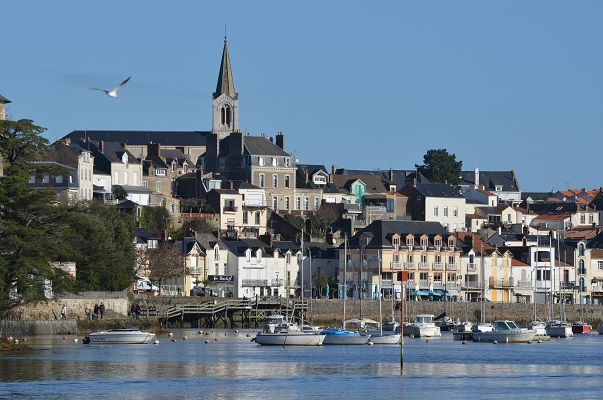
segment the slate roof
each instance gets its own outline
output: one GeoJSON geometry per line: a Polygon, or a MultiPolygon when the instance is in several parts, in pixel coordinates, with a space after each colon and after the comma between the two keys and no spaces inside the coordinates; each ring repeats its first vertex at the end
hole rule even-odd
{"type": "MultiPolygon", "coordinates": [[[[281,156],[290,157],[290,154],[289,154],[279,147],[267,137],[261,136],[250,136],[243,136],[244,150],[244,154],[254,156],[281,156]]],[[[227,136],[220,141],[219,146],[219,157],[228,157],[230,154],[230,145],[231,137],[227,136]]]]}
{"type": "Polygon", "coordinates": [[[537,214],[562,214],[573,213],[579,211],[585,211],[586,206],[580,203],[553,202],[544,202],[540,203],[534,203],[529,205],[530,211],[537,214]]]}
{"type": "Polygon", "coordinates": [[[425,197],[451,198],[464,198],[461,194],[450,185],[446,184],[430,184],[420,183],[415,186],[417,191],[425,197]]]}
{"type": "Polygon", "coordinates": [[[352,248],[359,248],[359,239],[362,234],[372,237],[366,248],[378,249],[383,248],[392,248],[392,234],[397,234],[403,237],[400,244],[402,248],[406,242],[403,238],[410,234],[416,237],[423,235],[431,237],[438,235],[443,237],[451,235],[446,230],[439,222],[419,221],[380,220],[372,223],[353,236],[349,241],[348,245],[352,248]]]}
{"type": "Polygon", "coordinates": [[[358,180],[362,181],[366,186],[365,195],[376,194],[382,194],[388,192],[388,188],[385,187],[384,182],[382,178],[378,176],[374,176],[366,175],[362,176],[340,175],[332,175],[333,182],[339,190],[349,193],[350,188],[352,183],[358,180]]]}
{"type": "Polygon", "coordinates": [[[85,141],[87,138],[94,141],[116,142],[131,146],[145,146],[150,143],[156,143],[162,146],[190,146],[204,147],[206,144],[206,136],[211,133],[207,131],[123,131],[117,130],[113,131],[103,130],[76,130],[64,136],[61,140],[69,139],[73,143],[77,143],[81,140],[85,141]]]}
{"type": "Polygon", "coordinates": [[[1,95],[0,96],[0,103],[11,103],[11,101],[1,95]]]}
{"type": "Polygon", "coordinates": [[[393,173],[393,180],[390,181],[390,170],[372,170],[350,169],[340,168],[335,170],[335,175],[343,175],[364,176],[368,175],[371,176],[378,176],[386,180],[394,183],[399,188],[403,187],[405,184],[409,183],[414,184],[415,177],[418,183],[430,183],[425,176],[415,170],[391,170],[393,173]]]}
{"type": "MultiPolygon", "coordinates": [[[[488,190],[494,190],[496,185],[502,185],[502,191],[507,192],[517,192],[520,190],[515,179],[515,175],[513,171],[485,171],[479,170],[479,188],[485,187],[488,190]]],[[[475,185],[475,171],[471,170],[472,171],[461,171],[461,185],[475,185]]]]}

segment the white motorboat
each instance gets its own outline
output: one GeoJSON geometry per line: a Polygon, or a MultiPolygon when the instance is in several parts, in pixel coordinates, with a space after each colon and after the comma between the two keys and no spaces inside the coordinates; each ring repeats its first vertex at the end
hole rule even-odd
{"type": "Polygon", "coordinates": [[[472,339],[475,342],[489,342],[512,343],[527,343],[533,341],[536,334],[535,330],[520,328],[514,321],[508,320],[496,320],[493,325],[493,330],[490,332],[483,332],[481,331],[473,332],[472,339]]]}
{"type": "Polygon", "coordinates": [[[491,323],[481,322],[479,323],[473,324],[471,328],[472,332],[491,332],[495,329],[491,323]]]}
{"type": "Polygon", "coordinates": [[[82,340],[84,344],[147,344],[155,337],[155,333],[145,332],[141,331],[133,326],[126,326],[124,327],[118,327],[104,331],[96,331],[92,332],[82,340]]]}
{"type": "Polygon", "coordinates": [[[466,321],[464,322],[459,323],[452,329],[453,335],[453,339],[456,340],[470,340],[472,337],[472,333],[473,333],[472,329],[473,323],[466,321]]]}
{"type": "Polygon", "coordinates": [[[572,324],[558,320],[551,320],[546,323],[546,332],[550,337],[554,337],[563,338],[573,337],[572,324]]]}
{"type": "Polygon", "coordinates": [[[297,324],[291,322],[284,316],[279,314],[275,314],[268,316],[267,321],[263,328],[263,333],[276,333],[284,331],[294,332],[299,330],[297,324]]]}
{"type": "Polygon", "coordinates": [[[362,345],[367,343],[371,335],[353,331],[347,330],[340,328],[326,328],[321,331],[321,335],[325,335],[323,343],[325,345],[362,345]]]}
{"type": "Polygon", "coordinates": [[[391,317],[391,318],[383,323],[382,327],[383,331],[390,331],[394,332],[398,330],[400,326],[399,322],[394,319],[396,318],[391,317]]]}
{"type": "Polygon", "coordinates": [[[251,340],[258,344],[263,345],[292,346],[321,346],[326,336],[321,333],[313,333],[294,331],[295,332],[284,331],[273,333],[260,332],[251,340]]]}
{"type": "Polygon", "coordinates": [[[441,332],[440,327],[436,326],[434,322],[434,314],[418,314],[414,323],[404,328],[404,333],[408,332],[409,336],[416,337],[441,337],[441,332]]]}

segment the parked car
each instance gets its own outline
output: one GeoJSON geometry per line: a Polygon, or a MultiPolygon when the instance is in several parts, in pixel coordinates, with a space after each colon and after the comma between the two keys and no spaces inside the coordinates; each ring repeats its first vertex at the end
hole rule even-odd
{"type": "Polygon", "coordinates": [[[472,297],[471,302],[492,302],[489,299],[485,298],[475,297],[477,298],[473,298],[472,297]]]}
{"type": "Polygon", "coordinates": [[[194,296],[217,296],[217,292],[216,294],[212,289],[203,287],[201,286],[194,286],[191,290],[191,295],[194,296]]]}
{"type": "Polygon", "coordinates": [[[157,286],[152,284],[150,280],[147,278],[139,278],[137,281],[137,290],[140,292],[154,292],[158,291],[158,287],[157,286]]]}

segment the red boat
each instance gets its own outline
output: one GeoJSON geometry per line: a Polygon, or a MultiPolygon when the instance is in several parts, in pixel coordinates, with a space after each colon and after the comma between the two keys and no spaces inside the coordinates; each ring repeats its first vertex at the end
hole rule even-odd
{"type": "Polygon", "coordinates": [[[572,332],[576,334],[590,333],[592,329],[591,325],[581,321],[577,321],[577,322],[572,323],[572,332]]]}

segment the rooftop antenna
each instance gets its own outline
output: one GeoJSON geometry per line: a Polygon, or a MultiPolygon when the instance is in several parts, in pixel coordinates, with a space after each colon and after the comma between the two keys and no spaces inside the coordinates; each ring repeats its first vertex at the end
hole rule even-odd
{"type": "Polygon", "coordinates": [[[227,39],[227,24],[224,25],[224,31],[225,33],[224,38],[226,42],[227,39]]]}

